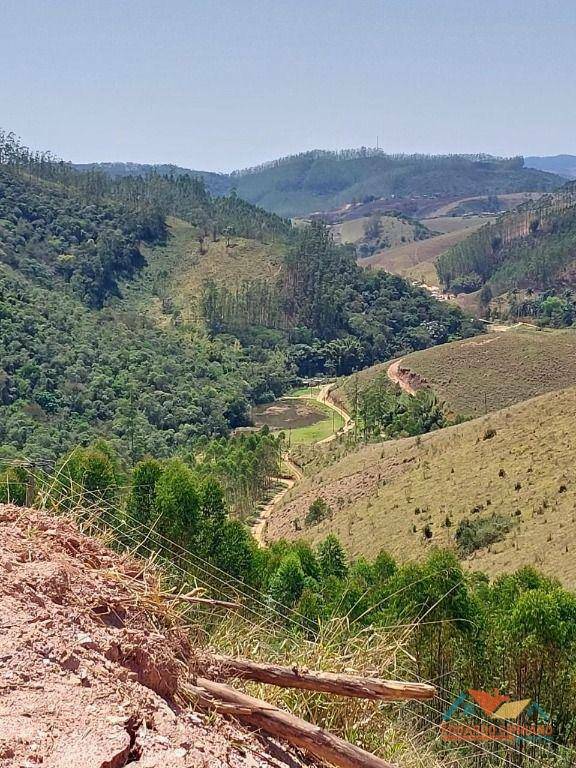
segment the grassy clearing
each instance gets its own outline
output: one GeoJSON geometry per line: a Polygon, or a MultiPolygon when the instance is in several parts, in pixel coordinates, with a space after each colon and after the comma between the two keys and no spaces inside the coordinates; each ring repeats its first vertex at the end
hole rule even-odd
{"type": "Polygon", "coordinates": [[[321,415],[321,419],[313,424],[285,429],[289,446],[308,445],[316,443],[329,437],[343,427],[344,423],[342,416],[328,406],[315,400],[304,400],[309,407],[321,415]]]}
{"type": "Polygon", "coordinates": [[[290,430],[288,437],[290,445],[312,444],[328,438],[344,426],[344,420],[341,415],[325,404],[313,400],[309,402],[314,404],[324,415],[323,419],[315,424],[290,430]]]}
{"type": "Polygon", "coordinates": [[[462,415],[475,416],[498,410],[547,392],[568,387],[576,381],[576,330],[538,330],[523,326],[504,332],[493,332],[484,336],[443,345],[411,354],[403,359],[403,364],[425,378],[441,400],[445,401],[451,411],[462,415]]]}
{"type": "Polygon", "coordinates": [[[422,219],[421,222],[431,230],[442,234],[467,229],[474,229],[485,224],[493,218],[486,216],[446,216],[444,217],[437,217],[422,219]]]}
{"type": "Polygon", "coordinates": [[[290,390],[286,394],[287,397],[308,397],[312,398],[320,392],[321,388],[320,386],[304,386],[290,390]]]}
{"type": "Polygon", "coordinates": [[[167,245],[163,247],[148,248],[145,253],[148,263],[140,279],[126,286],[124,290],[127,299],[140,310],[160,324],[169,324],[176,311],[183,323],[198,323],[200,319],[199,299],[203,284],[208,280],[228,285],[241,283],[248,280],[273,280],[280,271],[282,246],[274,243],[268,244],[237,237],[232,238],[231,247],[227,247],[225,238],[219,238],[216,243],[207,238],[204,242],[205,254],[200,254],[196,228],[181,220],[170,217],[168,221],[170,235],[167,245]]]}
{"type": "Polygon", "coordinates": [[[268,405],[252,408],[252,418],[255,425],[259,427],[266,425],[273,431],[284,431],[289,446],[309,444],[315,443],[328,437],[341,428],[344,423],[343,418],[330,407],[312,398],[307,398],[299,395],[279,399],[268,405]]]}
{"type": "MultiPolygon", "coordinates": [[[[529,200],[537,200],[544,194],[540,192],[519,192],[515,193],[498,194],[498,199],[501,203],[503,208],[510,209],[514,208],[523,203],[529,200]]],[[[442,205],[428,215],[437,217],[446,216],[454,209],[466,202],[486,199],[486,195],[479,195],[481,196],[461,197],[456,200],[442,205]]]]}
{"type": "MultiPolygon", "coordinates": [[[[414,226],[408,222],[393,216],[379,215],[379,237],[386,238],[392,247],[402,244],[404,242],[410,242],[414,240],[414,226]]],[[[370,216],[366,216],[355,219],[351,219],[330,227],[336,241],[345,244],[350,243],[355,244],[361,241],[365,236],[366,229],[374,217],[370,216]]]]}
{"type": "Polygon", "coordinates": [[[423,436],[369,445],[336,459],[341,447],[331,444],[310,449],[313,456],[306,470],[309,477],[288,494],[284,503],[269,521],[267,534],[272,538],[295,538],[294,520],[302,522],[311,502],[320,496],[333,508],[333,517],[306,531],[303,535],[317,542],[332,531],[339,536],[351,554],[373,556],[384,546],[398,559],[422,558],[433,545],[456,547],[454,536],[460,521],[497,515],[511,519],[511,529],[497,542],[472,553],[464,562],[469,568],[493,575],[531,564],[551,575],[558,576],[567,586],[576,587],[576,483],[574,479],[574,456],[576,452],[576,388],[554,392],[463,424],[423,436]],[[429,529],[432,538],[426,538],[425,529],[429,529]]]}
{"type": "Polygon", "coordinates": [[[438,285],[438,278],[434,264],[437,257],[442,253],[463,240],[481,224],[446,233],[424,240],[400,245],[396,247],[377,252],[372,256],[359,262],[363,267],[382,268],[389,272],[430,285],[438,285]]]}

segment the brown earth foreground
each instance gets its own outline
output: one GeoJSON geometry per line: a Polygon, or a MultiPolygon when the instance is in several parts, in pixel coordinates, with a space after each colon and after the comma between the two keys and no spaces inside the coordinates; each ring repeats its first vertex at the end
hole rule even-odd
{"type": "Polygon", "coordinates": [[[142,605],[148,577],[139,561],[111,554],[102,544],[79,533],[72,524],[39,512],[0,504],[0,767],[5,768],[118,768],[131,763],[144,768],[174,768],[235,766],[257,768],[287,764],[272,757],[257,737],[212,715],[208,718],[178,705],[177,690],[182,679],[189,678],[195,657],[186,635],[159,613],[142,605]]]}

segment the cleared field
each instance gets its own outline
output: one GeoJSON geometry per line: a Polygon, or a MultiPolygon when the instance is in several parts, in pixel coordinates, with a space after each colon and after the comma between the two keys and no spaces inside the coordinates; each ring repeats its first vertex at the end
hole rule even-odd
{"type": "Polygon", "coordinates": [[[525,325],[503,332],[492,332],[483,336],[443,345],[413,353],[403,358],[402,365],[424,377],[432,388],[453,413],[475,416],[501,409],[544,393],[570,386],[576,382],[576,330],[539,330],[525,325]]]}
{"type": "Polygon", "coordinates": [[[257,428],[266,425],[273,431],[285,431],[287,442],[291,446],[316,443],[330,436],[341,428],[344,422],[343,418],[331,408],[315,400],[299,396],[283,398],[268,405],[258,406],[252,409],[252,419],[257,428]]]}
{"type": "Polygon", "coordinates": [[[363,267],[382,268],[389,272],[429,285],[438,285],[438,278],[434,262],[439,255],[461,241],[482,224],[476,223],[469,227],[446,233],[424,240],[405,244],[378,252],[371,256],[358,262],[363,267]]]}
{"type": "MultiPolygon", "coordinates": [[[[402,237],[406,242],[414,240],[414,228],[411,224],[396,217],[381,215],[379,217],[379,231],[380,237],[386,237],[392,247],[402,243],[402,237]]],[[[336,241],[346,245],[348,243],[355,244],[362,240],[365,236],[366,229],[373,218],[372,216],[367,216],[359,218],[347,220],[339,224],[332,225],[330,229],[336,241]]]]}
{"type": "MultiPolygon", "coordinates": [[[[544,194],[541,192],[521,192],[519,193],[498,194],[498,199],[502,204],[502,208],[510,209],[530,200],[537,200],[544,194]]],[[[440,206],[436,209],[428,213],[428,216],[432,216],[436,217],[448,215],[454,209],[463,203],[486,199],[486,194],[481,196],[463,197],[440,206]]]]}
{"type": "Polygon", "coordinates": [[[444,234],[447,233],[472,228],[472,230],[489,222],[494,217],[486,216],[447,216],[443,217],[438,217],[422,219],[420,222],[433,231],[444,234]]]}
{"type": "Polygon", "coordinates": [[[334,461],[338,448],[333,445],[311,449],[316,457],[306,470],[310,476],[290,492],[282,505],[268,521],[268,538],[294,538],[300,535],[317,542],[331,532],[337,533],[350,553],[372,557],[383,547],[402,561],[423,557],[433,545],[454,547],[454,532],[462,519],[486,519],[494,512],[511,520],[511,529],[502,541],[477,550],[464,561],[468,568],[494,575],[525,565],[534,565],[572,587],[576,586],[576,481],[573,474],[576,451],[576,388],[554,392],[463,424],[423,436],[369,445],[334,461]],[[295,521],[302,523],[309,506],[318,496],[324,498],[333,510],[332,518],[300,534],[294,530],[295,521]]]}
{"type": "Polygon", "coordinates": [[[281,246],[237,237],[232,238],[230,247],[226,246],[226,238],[219,238],[216,243],[207,237],[204,242],[205,253],[201,255],[195,227],[179,219],[169,218],[169,240],[166,247],[145,249],[148,266],[143,271],[141,279],[125,287],[125,294],[137,303],[141,293],[141,310],[155,318],[160,324],[170,322],[172,308],[177,309],[183,322],[197,322],[199,318],[199,299],[203,285],[208,279],[231,286],[256,278],[263,280],[273,279],[279,274],[281,259],[281,246]],[[155,298],[150,302],[150,286],[155,298]],[[166,303],[171,308],[166,312],[166,303]]]}

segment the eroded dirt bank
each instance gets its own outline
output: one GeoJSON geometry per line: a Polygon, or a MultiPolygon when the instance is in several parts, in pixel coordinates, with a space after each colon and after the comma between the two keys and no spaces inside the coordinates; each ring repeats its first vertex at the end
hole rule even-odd
{"type": "Polygon", "coordinates": [[[286,764],[271,757],[254,735],[211,716],[210,720],[179,705],[178,684],[194,671],[195,657],[186,635],[158,612],[144,606],[148,578],[140,562],[113,554],[97,541],[80,534],[73,524],[46,514],[0,504],[0,766],[14,768],[117,768],[130,764],[143,768],[238,767],[260,768],[286,764]]]}

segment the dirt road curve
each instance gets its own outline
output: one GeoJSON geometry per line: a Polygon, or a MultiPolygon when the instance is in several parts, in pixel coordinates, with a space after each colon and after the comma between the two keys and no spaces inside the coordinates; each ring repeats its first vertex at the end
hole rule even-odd
{"type": "MultiPolygon", "coordinates": [[[[265,533],[268,520],[284,497],[295,485],[304,479],[304,475],[298,466],[290,458],[286,453],[283,457],[283,462],[291,477],[277,477],[277,482],[283,486],[266,504],[261,510],[251,529],[252,534],[260,546],[264,546],[266,542],[265,533]]],[[[344,420],[343,427],[337,432],[317,442],[318,445],[330,442],[354,428],[354,422],[348,413],[330,399],[330,393],[335,384],[331,383],[323,386],[316,395],[302,395],[297,397],[304,399],[312,399],[324,404],[339,414],[344,420]]]]}
{"type": "Polygon", "coordinates": [[[319,441],[317,444],[322,444],[330,442],[334,440],[340,435],[344,434],[353,429],[354,423],[349,414],[334,402],[330,397],[330,394],[335,384],[328,384],[323,386],[316,397],[317,401],[326,405],[339,414],[343,418],[344,422],[343,426],[338,432],[319,441]]]}
{"type": "Polygon", "coordinates": [[[388,377],[391,381],[399,386],[406,392],[411,395],[415,395],[417,391],[406,379],[399,370],[403,359],[399,359],[391,364],[387,370],[388,377]]]}

